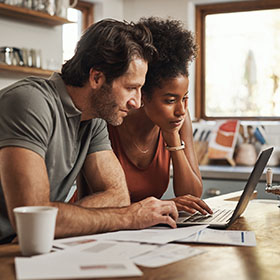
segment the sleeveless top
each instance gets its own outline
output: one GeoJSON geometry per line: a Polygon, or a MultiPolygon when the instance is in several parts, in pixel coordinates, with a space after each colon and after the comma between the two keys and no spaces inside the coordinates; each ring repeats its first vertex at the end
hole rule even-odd
{"type": "Polygon", "coordinates": [[[158,143],[154,157],[148,167],[144,168],[140,168],[133,164],[127,156],[125,152],[125,148],[121,144],[117,128],[110,125],[108,125],[109,137],[113,150],[118,158],[121,164],[125,174],[128,188],[130,194],[131,202],[136,202],[148,197],[153,196],[157,198],[161,198],[164,193],[167,189],[169,181],[170,159],[170,153],[165,149],[164,144],[163,137],[160,131],[158,143]]]}

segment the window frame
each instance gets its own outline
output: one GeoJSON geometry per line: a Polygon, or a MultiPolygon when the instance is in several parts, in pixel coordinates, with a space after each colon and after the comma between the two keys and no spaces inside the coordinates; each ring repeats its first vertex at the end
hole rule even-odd
{"type": "Polygon", "coordinates": [[[207,120],[229,119],[252,120],[280,120],[280,117],[264,117],[260,116],[256,117],[235,117],[237,116],[214,117],[206,116],[205,111],[205,43],[205,20],[206,16],[211,14],[228,13],[248,11],[264,10],[273,9],[280,9],[280,0],[257,0],[255,1],[243,1],[222,3],[210,4],[196,5],[195,10],[195,21],[196,39],[199,46],[198,53],[196,60],[195,79],[195,118],[198,120],[202,119],[207,120]]]}
{"type": "Polygon", "coordinates": [[[92,3],[82,1],[78,1],[76,5],[73,8],[81,11],[82,13],[82,31],[83,31],[92,24],[93,24],[94,20],[93,14],[94,12],[94,4],[92,3]]]}

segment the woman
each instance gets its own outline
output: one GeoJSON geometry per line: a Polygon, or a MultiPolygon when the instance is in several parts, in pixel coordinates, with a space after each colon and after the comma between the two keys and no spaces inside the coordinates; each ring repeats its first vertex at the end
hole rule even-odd
{"type": "Polygon", "coordinates": [[[158,59],[149,64],[148,71],[145,84],[142,89],[142,107],[129,113],[122,124],[118,127],[108,126],[110,138],[113,149],[120,161],[125,172],[132,203],[150,196],[161,198],[168,186],[170,161],[172,161],[173,171],[173,187],[176,198],[172,199],[176,204],[178,210],[183,210],[193,213],[197,210],[204,214],[211,213],[211,209],[199,198],[202,193],[202,182],[196,157],[194,152],[191,121],[187,107],[189,82],[188,75],[188,63],[194,59],[197,49],[192,33],[183,28],[182,23],[176,20],[164,20],[152,17],[147,19],[141,19],[140,22],[144,23],[152,32],[154,44],[158,51],[158,59]]]}

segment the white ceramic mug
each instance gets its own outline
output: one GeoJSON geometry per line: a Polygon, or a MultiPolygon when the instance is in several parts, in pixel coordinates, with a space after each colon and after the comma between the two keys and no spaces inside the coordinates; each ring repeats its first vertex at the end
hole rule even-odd
{"type": "Polygon", "coordinates": [[[54,237],[55,229],[56,219],[58,208],[45,206],[28,206],[24,207],[13,208],[13,211],[15,215],[16,227],[20,248],[23,255],[26,256],[48,253],[51,250],[54,237]]]}
{"type": "Polygon", "coordinates": [[[56,0],[56,15],[60,17],[68,19],[67,18],[67,13],[69,8],[73,8],[77,5],[78,1],[79,0],[74,0],[72,4],[70,6],[70,0],[56,0]]]}

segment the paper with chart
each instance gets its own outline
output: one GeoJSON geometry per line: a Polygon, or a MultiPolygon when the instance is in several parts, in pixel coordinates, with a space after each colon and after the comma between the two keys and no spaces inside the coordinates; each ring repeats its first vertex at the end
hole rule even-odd
{"type": "MultiPolygon", "coordinates": [[[[148,252],[157,248],[157,245],[147,244],[142,244],[134,242],[121,242],[106,240],[96,240],[75,246],[70,246],[59,252],[56,252],[56,256],[58,254],[62,255],[68,252],[80,252],[90,254],[90,256],[108,257],[110,258],[114,257],[119,258],[132,258],[138,255],[148,252]]],[[[49,256],[47,255],[36,256],[42,258],[49,256]]],[[[63,239],[64,244],[67,244],[67,239],[63,239]]],[[[73,240],[69,243],[73,245],[73,240]]],[[[69,238],[70,240],[73,238],[69,238]]]]}
{"type": "Polygon", "coordinates": [[[202,229],[207,227],[207,225],[200,226],[192,226],[173,229],[165,227],[158,227],[140,230],[126,230],[106,233],[100,234],[91,235],[91,238],[99,240],[107,240],[124,241],[135,242],[155,244],[164,244],[187,237],[197,232],[202,229]]]}
{"type": "Polygon", "coordinates": [[[256,240],[254,232],[250,231],[221,230],[217,230],[206,228],[184,239],[179,240],[176,242],[191,243],[203,243],[220,244],[227,245],[248,246],[256,246],[256,240]]]}

